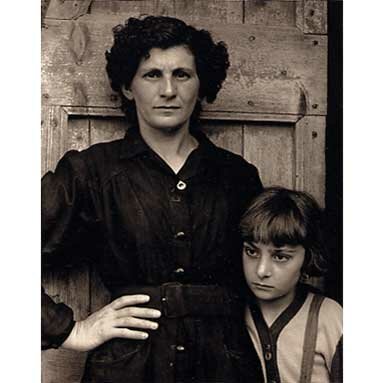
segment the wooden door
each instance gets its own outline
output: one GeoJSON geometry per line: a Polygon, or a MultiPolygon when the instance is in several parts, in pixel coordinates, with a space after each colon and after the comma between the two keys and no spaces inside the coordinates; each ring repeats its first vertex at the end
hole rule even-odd
{"type": "MultiPolygon", "coordinates": [[[[325,123],[327,108],[327,2],[320,0],[229,0],[178,0],[104,1],[51,0],[43,2],[45,14],[42,29],[42,172],[54,169],[59,158],[69,149],[83,149],[96,142],[107,141],[123,136],[126,127],[120,110],[118,97],[110,88],[105,69],[104,53],[112,44],[112,27],[130,17],[145,14],[158,14],[174,16],[212,31],[214,38],[227,42],[231,64],[227,81],[214,104],[205,106],[202,116],[203,129],[216,144],[241,155],[258,167],[264,185],[279,185],[309,191],[324,205],[325,181],[325,123]]],[[[109,296],[90,267],[80,270],[44,275],[43,282],[48,292],[57,301],[62,301],[74,308],[75,318],[80,319],[104,304],[109,296]]],[[[74,383],[80,381],[85,355],[64,350],[43,351],[42,368],[42,382],[47,383],[74,383]]]]}

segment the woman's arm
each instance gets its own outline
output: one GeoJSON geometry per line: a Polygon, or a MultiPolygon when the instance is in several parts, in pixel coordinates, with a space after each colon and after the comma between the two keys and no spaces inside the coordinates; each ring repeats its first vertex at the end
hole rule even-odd
{"type": "MultiPolygon", "coordinates": [[[[96,204],[97,198],[96,189],[92,184],[84,158],[81,153],[72,151],[65,154],[59,162],[55,171],[47,173],[42,180],[42,260],[43,268],[49,268],[60,269],[69,264],[76,264],[85,256],[80,251],[76,251],[76,242],[79,248],[85,248],[87,254],[92,255],[91,244],[84,246],[87,237],[84,233],[90,232],[98,218],[96,212],[101,210],[96,204]]],[[[146,339],[148,333],[130,329],[156,329],[158,324],[148,319],[160,317],[161,313],[157,310],[134,306],[149,301],[150,297],[146,295],[123,296],[97,311],[84,320],[75,322],[72,309],[63,303],[55,303],[42,289],[42,345],[44,349],[62,347],[79,351],[86,351],[94,348],[112,338],[146,339]]]]}

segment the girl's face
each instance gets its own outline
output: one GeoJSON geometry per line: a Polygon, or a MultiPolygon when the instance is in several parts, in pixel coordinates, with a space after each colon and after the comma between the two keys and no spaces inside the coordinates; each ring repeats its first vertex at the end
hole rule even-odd
{"type": "Polygon", "coordinates": [[[188,128],[190,118],[195,106],[198,97],[199,89],[199,79],[196,70],[194,55],[185,46],[175,46],[167,49],[153,48],[149,51],[149,57],[142,60],[132,81],[129,89],[123,90],[126,97],[131,100],[135,101],[140,130],[172,131],[183,127],[188,128]]]}
{"type": "Polygon", "coordinates": [[[305,254],[305,249],[300,245],[297,246],[285,245],[281,247],[277,247],[270,243],[268,244],[249,242],[245,242],[243,246],[243,267],[246,280],[249,287],[259,301],[280,301],[281,305],[288,305],[293,299],[295,295],[295,288],[301,276],[301,269],[304,262],[305,254]]]}

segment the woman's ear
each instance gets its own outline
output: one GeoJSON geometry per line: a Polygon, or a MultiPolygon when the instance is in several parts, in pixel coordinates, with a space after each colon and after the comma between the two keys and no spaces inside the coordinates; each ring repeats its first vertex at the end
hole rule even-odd
{"type": "Polygon", "coordinates": [[[123,94],[129,101],[133,101],[134,99],[133,93],[132,92],[130,88],[126,88],[125,84],[121,89],[123,94]]]}

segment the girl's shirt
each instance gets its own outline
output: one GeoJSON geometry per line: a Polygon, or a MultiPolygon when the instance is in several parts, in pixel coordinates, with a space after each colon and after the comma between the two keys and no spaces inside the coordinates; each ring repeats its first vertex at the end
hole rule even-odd
{"type": "MultiPolygon", "coordinates": [[[[280,315],[269,328],[266,323],[259,308],[255,302],[250,303],[245,312],[245,321],[254,346],[261,361],[265,381],[269,383],[296,383],[300,380],[305,330],[308,318],[309,310],[314,294],[301,289],[291,304],[280,315]]],[[[311,383],[318,383],[334,382],[338,383],[342,381],[341,355],[342,351],[342,307],[332,299],[324,298],[318,316],[318,329],[311,383]]]]}

